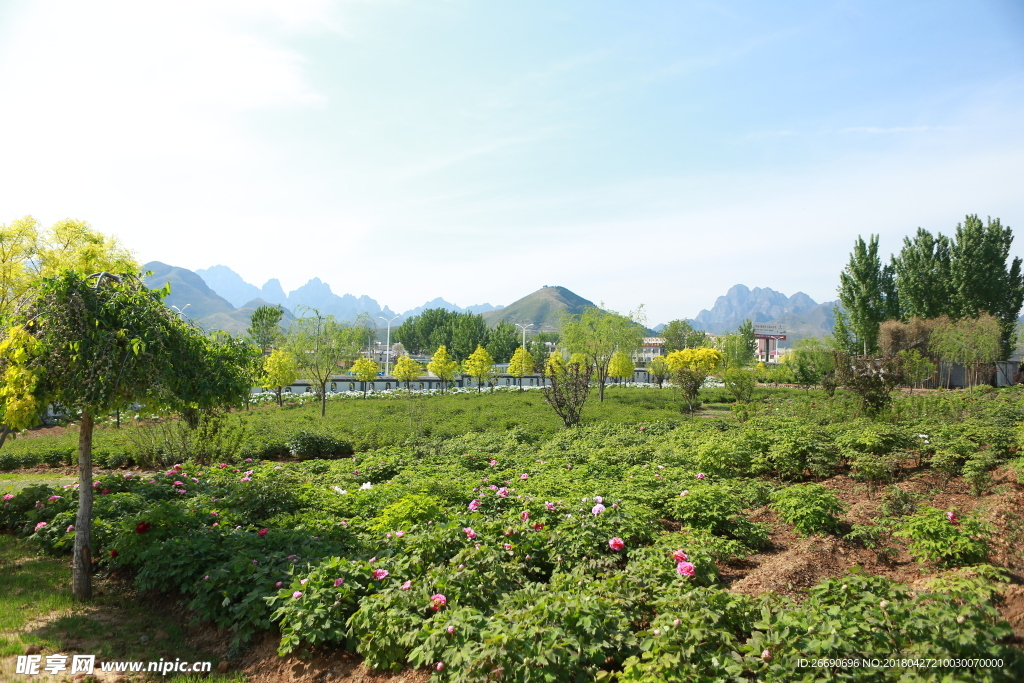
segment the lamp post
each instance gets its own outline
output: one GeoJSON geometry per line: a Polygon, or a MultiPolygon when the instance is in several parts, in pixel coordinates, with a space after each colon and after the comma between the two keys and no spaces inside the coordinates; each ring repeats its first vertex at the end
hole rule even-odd
{"type": "Polygon", "coordinates": [[[184,318],[184,311],[192,304],[188,303],[184,307],[180,309],[176,306],[170,306],[178,313],[179,317],[184,318]]]}
{"type": "Polygon", "coordinates": [[[523,330],[522,344],[524,351],[526,350],[525,346],[526,342],[526,334],[527,328],[532,327],[533,324],[522,325],[517,323],[513,324],[523,330]]]}
{"type": "Polygon", "coordinates": [[[389,376],[391,350],[390,345],[390,327],[392,322],[399,317],[402,317],[399,314],[389,320],[381,316],[377,316],[381,319],[387,321],[388,325],[387,330],[387,339],[385,353],[386,368],[385,372],[385,376],[389,376]]]}

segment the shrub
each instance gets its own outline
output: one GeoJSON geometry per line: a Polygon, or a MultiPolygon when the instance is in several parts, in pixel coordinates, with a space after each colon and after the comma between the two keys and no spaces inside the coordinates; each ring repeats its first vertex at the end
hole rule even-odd
{"type": "Polygon", "coordinates": [[[443,519],[445,515],[440,502],[428,496],[414,493],[405,496],[387,506],[371,524],[371,528],[379,532],[384,533],[400,530],[407,531],[415,525],[429,521],[435,521],[443,519]]]}
{"type": "Polygon", "coordinates": [[[981,563],[987,559],[989,550],[988,541],[992,533],[988,525],[972,517],[960,517],[954,510],[944,512],[931,507],[922,507],[918,512],[900,523],[894,535],[907,539],[909,552],[919,562],[928,562],[942,566],[958,566],[981,563]]]}
{"type": "Polygon", "coordinates": [[[705,529],[714,534],[728,537],[739,541],[749,548],[763,547],[767,541],[768,529],[766,525],[753,523],[742,514],[742,510],[745,506],[743,499],[736,487],[728,484],[711,484],[692,487],[685,497],[676,497],[667,505],[672,517],[693,528],[705,529]]]}
{"type": "Polygon", "coordinates": [[[834,533],[838,530],[839,520],[838,515],[843,512],[843,504],[830,490],[819,484],[810,483],[793,485],[779,490],[771,495],[773,508],[786,523],[792,524],[797,532],[802,535],[834,533]]]}
{"type": "Polygon", "coordinates": [[[287,448],[293,455],[302,459],[327,458],[334,458],[351,456],[354,451],[352,444],[325,434],[315,433],[304,430],[300,430],[289,438],[285,444],[287,448]]]}

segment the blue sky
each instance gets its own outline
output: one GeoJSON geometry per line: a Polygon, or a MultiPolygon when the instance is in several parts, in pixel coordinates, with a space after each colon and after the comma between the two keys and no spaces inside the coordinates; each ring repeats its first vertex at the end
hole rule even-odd
{"type": "Polygon", "coordinates": [[[17,0],[0,5],[0,223],[29,213],[48,223],[70,215],[118,236],[141,257],[196,269],[224,263],[257,285],[277,276],[288,290],[317,275],[339,293],[365,294],[401,311],[438,295],[461,305],[510,302],[544,285],[561,285],[623,312],[645,303],[651,324],[694,315],[737,282],[830,300],[856,235],[878,232],[888,253],[919,226],[950,233],[966,213],[997,216],[1024,235],[1024,11],[1014,0],[958,2],[484,2],[261,0],[85,3],[17,0]]]}

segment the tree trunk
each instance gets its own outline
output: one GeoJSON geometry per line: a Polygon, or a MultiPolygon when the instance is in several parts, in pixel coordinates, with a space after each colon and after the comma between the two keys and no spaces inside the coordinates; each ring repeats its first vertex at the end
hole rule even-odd
{"type": "Polygon", "coordinates": [[[92,461],[93,417],[86,409],[82,414],[79,437],[78,456],[80,480],[79,485],[79,503],[75,525],[75,534],[73,556],[73,596],[81,601],[91,599],[91,531],[93,496],[92,461]]]}
{"type": "Polygon", "coordinates": [[[326,413],[326,380],[321,386],[320,392],[321,404],[321,417],[324,418],[326,413]]]}
{"type": "Polygon", "coordinates": [[[2,425],[2,428],[0,428],[0,447],[2,447],[6,440],[6,439],[10,433],[10,428],[6,425],[2,425]]]}

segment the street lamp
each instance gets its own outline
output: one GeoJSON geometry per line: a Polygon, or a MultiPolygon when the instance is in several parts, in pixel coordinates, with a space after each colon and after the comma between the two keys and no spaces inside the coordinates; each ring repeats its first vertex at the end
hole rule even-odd
{"type": "Polygon", "coordinates": [[[517,323],[513,325],[522,329],[523,333],[523,339],[522,344],[524,351],[526,350],[525,346],[526,342],[526,334],[527,328],[532,327],[534,324],[526,324],[525,326],[517,323]]]}
{"type": "Polygon", "coordinates": [[[385,372],[385,376],[389,375],[391,349],[390,348],[390,329],[391,323],[402,315],[397,315],[389,320],[380,315],[378,319],[386,320],[388,324],[387,331],[387,339],[385,353],[386,368],[385,372]]]}
{"type": "Polygon", "coordinates": [[[180,309],[176,306],[172,305],[171,308],[172,308],[178,313],[179,317],[184,317],[184,311],[192,304],[188,303],[184,307],[180,309]]]}

